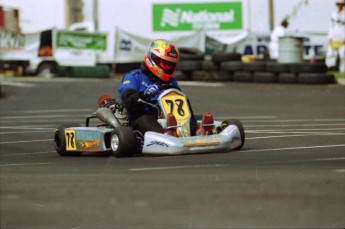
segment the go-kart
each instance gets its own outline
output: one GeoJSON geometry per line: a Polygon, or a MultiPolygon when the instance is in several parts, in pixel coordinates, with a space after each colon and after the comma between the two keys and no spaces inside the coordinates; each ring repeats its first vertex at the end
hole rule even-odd
{"type": "Polygon", "coordinates": [[[205,127],[211,130],[205,135],[195,135],[191,129],[191,119],[194,117],[200,129],[203,124],[202,116],[193,114],[189,101],[184,93],[172,85],[168,85],[161,94],[158,99],[158,105],[154,105],[139,99],[138,102],[145,103],[158,111],[159,116],[158,121],[164,129],[172,128],[177,131],[175,136],[171,136],[164,133],[149,131],[143,134],[129,126],[127,112],[122,102],[117,101],[109,96],[101,96],[98,101],[100,107],[91,115],[86,118],[85,127],[78,124],[66,124],[61,126],[56,130],[54,138],[55,148],[58,154],[62,156],[72,156],[79,155],[83,153],[92,153],[109,152],[116,157],[128,157],[139,154],[175,155],[199,153],[207,153],[234,150],[238,150],[243,147],[245,140],[244,128],[239,120],[233,119],[221,121],[214,120],[213,125],[205,127]],[[172,113],[176,119],[176,126],[172,127],[167,125],[167,118],[172,113]],[[92,118],[99,122],[95,127],[90,125],[92,118]]]}

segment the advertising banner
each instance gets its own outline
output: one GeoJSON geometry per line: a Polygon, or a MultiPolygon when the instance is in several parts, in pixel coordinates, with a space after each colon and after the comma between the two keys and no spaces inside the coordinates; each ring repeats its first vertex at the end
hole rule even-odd
{"type": "Polygon", "coordinates": [[[186,3],[176,4],[178,3],[170,4],[152,4],[153,28],[153,32],[174,31],[196,31],[205,30],[209,31],[216,30],[241,30],[243,27],[242,2],[212,2],[208,3],[186,3]]]}
{"type": "MultiPolygon", "coordinates": [[[[264,34],[250,33],[247,37],[239,42],[233,44],[229,44],[227,48],[229,50],[235,51],[244,55],[255,55],[259,57],[259,58],[263,58],[264,55],[269,52],[269,46],[270,38],[269,34],[264,34]]],[[[295,33],[294,35],[304,38],[303,43],[304,44],[303,51],[303,56],[306,61],[313,58],[322,58],[324,55],[325,49],[324,47],[327,41],[326,39],[326,35],[321,34],[295,33]]]]}
{"type": "Polygon", "coordinates": [[[84,33],[65,31],[58,30],[57,32],[56,39],[56,48],[73,49],[84,50],[101,51],[105,51],[107,48],[107,38],[106,34],[96,33],[84,33]]]}
{"type": "Polygon", "coordinates": [[[55,61],[60,65],[65,66],[94,66],[96,63],[97,54],[106,51],[107,47],[107,35],[98,33],[79,33],[54,29],[52,30],[48,30],[36,33],[24,34],[17,34],[9,32],[0,31],[0,60],[20,60],[29,61],[33,66],[41,62],[43,59],[55,61]]]}
{"type": "MultiPolygon", "coordinates": [[[[115,59],[115,62],[118,63],[135,62],[139,62],[143,61],[144,55],[148,47],[149,43],[157,38],[151,38],[141,37],[127,32],[118,28],[116,30],[115,59]]],[[[170,39],[172,40],[177,47],[190,47],[197,48],[204,51],[205,41],[205,35],[201,32],[196,32],[188,36],[183,36],[170,39]]]]}
{"type": "Polygon", "coordinates": [[[38,52],[40,44],[40,33],[23,34],[15,33],[4,31],[0,31],[0,60],[28,60],[36,56],[38,52]]]}

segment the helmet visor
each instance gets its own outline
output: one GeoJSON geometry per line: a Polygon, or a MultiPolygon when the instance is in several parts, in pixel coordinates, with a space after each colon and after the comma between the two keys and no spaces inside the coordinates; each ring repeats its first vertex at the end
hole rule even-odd
{"type": "Polygon", "coordinates": [[[175,70],[176,66],[176,63],[169,61],[163,59],[157,56],[153,53],[152,54],[152,59],[155,63],[156,64],[167,74],[173,74],[175,70]]]}

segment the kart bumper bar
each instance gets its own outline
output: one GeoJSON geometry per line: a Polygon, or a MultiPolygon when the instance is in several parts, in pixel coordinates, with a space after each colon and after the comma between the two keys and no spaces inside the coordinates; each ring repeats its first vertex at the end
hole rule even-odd
{"type": "Polygon", "coordinates": [[[210,152],[224,151],[238,148],[242,142],[241,136],[238,128],[234,125],[228,125],[221,133],[212,135],[204,136],[177,137],[167,135],[155,132],[145,132],[145,138],[142,153],[145,154],[170,155],[176,155],[197,153],[210,152]]]}

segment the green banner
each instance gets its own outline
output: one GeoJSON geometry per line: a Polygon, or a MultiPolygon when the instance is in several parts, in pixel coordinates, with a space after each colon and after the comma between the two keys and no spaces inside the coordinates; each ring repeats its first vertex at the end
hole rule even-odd
{"type": "Polygon", "coordinates": [[[107,38],[106,34],[94,33],[82,33],[78,32],[62,31],[57,31],[56,42],[56,47],[59,48],[66,48],[71,49],[86,50],[101,51],[105,51],[107,46],[107,38]]]}
{"type": "Polygon", "coordinates": [[[242,12],[242,2],[218,2],[214,3],[210,2],[211,3],[192,3],[170,4],[153,4],[152,12],[153,18],[153,32],[170,31],[180,31],[203,30],[237,30],[242,29],[243,25],[242,12]]]}

